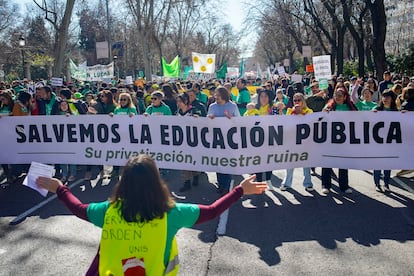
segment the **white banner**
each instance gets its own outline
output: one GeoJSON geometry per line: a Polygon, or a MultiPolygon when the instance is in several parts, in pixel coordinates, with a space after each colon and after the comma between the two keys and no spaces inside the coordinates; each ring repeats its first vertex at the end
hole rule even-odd
{"type": "Polygon", "coordinates": [[[114,64],[113,62],[107,65],[103,65],[99,64],[94,66],[90,66],[86,67],[86,81],[103,81],[103,79],[108,78],[112,78],[114,75],[114,64]]]}
{"type": "Polygon", "coordinates": [[[216,73],[196,73],[192,71],[190,71],[187,76],[187,80],[192,81],[208,81],[214,79],[216,79],[216,73]]]}
{"type": "Polygon", "coordinates": [[[331,67],[331,59],[330,55],[325,55],[323,56],[314,56],[312,59],[313,62],[315,79],[318,81],[321,79],[326,79],[328,80],[332,78],[331,67]]]}
{"type": "Polygon", "coordinates": [[[117,116],[101,115],[63,116],[40,116],[4,117],[0,119],[0,133],[2,133],[0,159],[1,164],[30,163],[34,161],[42,163],[124,165],[129,157],[142,153],[150,154],[161,168],[201,171],[209,171],[236,174],[250,173],[297,167],[332,167],[360,169],[414,169],[413,155],[411,150],[414,146],[414,112],[332,112],[311,114],[304,116],[273,116],[222,118],[203,118],[167,116],[117,116]]]}

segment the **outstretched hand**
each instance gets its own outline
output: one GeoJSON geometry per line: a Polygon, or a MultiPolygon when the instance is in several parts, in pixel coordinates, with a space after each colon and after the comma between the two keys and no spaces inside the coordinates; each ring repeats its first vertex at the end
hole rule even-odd
{"type": "Polygon", "coordinates": [[[36,179],[36,183],[38,186],[43,188],[53,193],[55,193],[59,186],[63,185],[61,181],[59,179],[53,178],[43,177],[41,176],[36,179]]]}
{"type": "Polygon", "coordinates": [[[240,184],[243,190],[243,194],[245,195],[256,194],[260,194],[264,192],[267,188],[267,186],[266,182],[255,182],[256,175],[253,174],[242,181],[240,184]]]}

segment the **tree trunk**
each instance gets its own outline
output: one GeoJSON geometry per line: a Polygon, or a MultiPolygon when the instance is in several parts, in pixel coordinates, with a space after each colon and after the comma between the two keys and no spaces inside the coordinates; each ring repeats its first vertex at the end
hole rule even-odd
{"type": "Polygon", "coordinates": [[[145,39],[146,40],[143,40],[144,59],[145,75],[146,81],[152,81],[152,66],[151,62],[152,58],[151,57],[151,53],[150,48],[149,41],[145,39]]]}
{"type": "Polygon", "coordinates": [[[65,55],[68,37],[68,30],[71,18],[75,0],[66,0],[66,6],[63,18],[59,28],[56,31],[55,47],[54,54],[55,61],[54,62],[53,72],[53,76],[57,77],[61,77],[63,75],[62,68],[63,70],[63,65],[65,61],[65,55]]]}
{"type": "Polygon", "coordinates": [[[345,35],[346,27],[342,26],[338,26],[338,30],[337,47],[337,75],[341,74],[343,73],[344,57],[344,39],[345,35]]]}
{"type": "Polygon", "coordinates": [[[386,24],[387,26],[385,10],[384,0],[377,0],[373,5],[371,1],[368,1],[371,13],[372,20],[373,34],[373,45],[372,49],[373,53],[376,70],[376,75],[378,80],[383,80],[383,74],[387,67],[386,61],[385,48],[384,46],[386,34],[386,24]]]}
{"type": "Polygon", "coordinates": [[[365,41],[357,39],[359,40],[355,40],[356,45],[357,43],[358,59],[358,74],[360,77],[364,76],[365,72],[365,55],[364,46],[364,42],[365,41]]]}
{"type": "Polygon", "coordinates": [[[369,72],[373,72],[374,70],[374,65],[372,59],[372,53],[370,45],[366,45],[365,51],[367,63],[367,67],[369,72]]]}

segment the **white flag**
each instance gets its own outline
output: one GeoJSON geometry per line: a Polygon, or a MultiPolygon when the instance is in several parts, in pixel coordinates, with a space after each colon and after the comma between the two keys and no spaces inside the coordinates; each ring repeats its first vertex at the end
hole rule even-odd
{"type": "Polygon", "coordinates": [[[209,74],[215,73],[215,63],[216,55],[214,54],[203,54],[192,52],[193,68],[194,72],[197,73],[211,73],[209,74]]]}

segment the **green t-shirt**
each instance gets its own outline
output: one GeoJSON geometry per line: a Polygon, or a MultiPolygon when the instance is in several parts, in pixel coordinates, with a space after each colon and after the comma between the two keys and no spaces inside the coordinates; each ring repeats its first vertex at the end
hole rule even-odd
{"type": "Polygon", "coordinates": [[[200,90],[198,94],[196,94],[196,99],[205,105],[206,105],[208,100],[208,96],[204,93],[201,91],[200,90]]]}
{"type": "Polygon", "coordinates": [[[378,105],[374,102],[366,102],[365,100],[361,101],[361,100],[357,102],[356,106],[359,112],[360,111],[370,111],[376,107],[378,105]]]}
{"type": "Polygon", "coordinates": [[[136,108],[132,108],[128,107],[126,108],[119,107],[115,108],[115,109],[113,113],[116,115],[128,115],[132,113],[135,115],[137,115],[137,111],[136,108]]]}
{"type": "MultiPolygon", "coordinates": [[[[186,227],[192,227],[199,218],[200,210],[197,204],[180,203],[176,203],[177,205],[168,212],[167,223],[167,241],[165,250],[164,255],[164,264],[167,264],[169,259],[171,248],[172,241],[179,229],[186,227]]],[[[93,203],[89,204],[87,211],[87,215],[90,222],[99,227],[102,228],[104,223],[105,214],[110,205],[110,201],[103,201],[105,202],[93,203]]]]}
{"type": "Polygon", "coordinates": [[[161,115],[172,115],[171,109],[166,105],[164,104],[159,105],[161,106],[156,107],[152,105],[148,106],[146,110],[147,115],[148,114],[161,115]]]}
{"type": "MultiPolygon", "coordinates": [[[[237,98],[237,102],[238,104],[243,103],[245,104],[250,103],[251,100],[250,93],[247,88],[242,88],[244,89],[239,90],[239,93],[237,98]]],[[[244,114],[246,111],[246,107],[238,107],[239,111],[240,114],[244,114]]]]}
{"type": "Polygon", "coordinates": [[[348,105],[346,104],[337,104],[336,107],[336,111],[350,111],[350,109],[348,105]]]}

